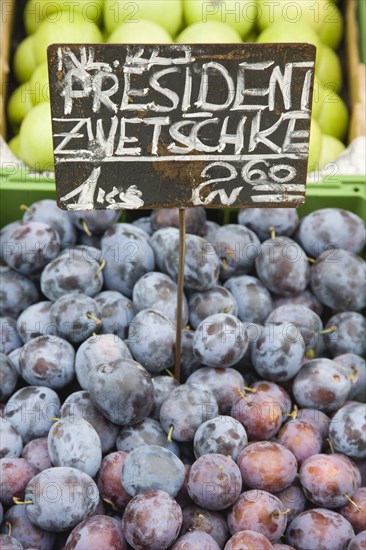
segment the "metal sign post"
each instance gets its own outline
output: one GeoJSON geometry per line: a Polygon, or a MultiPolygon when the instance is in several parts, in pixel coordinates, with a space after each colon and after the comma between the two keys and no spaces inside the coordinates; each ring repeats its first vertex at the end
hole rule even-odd
{"type": "Polygon", "coordinates": [[[176,327],[176,338],[175,361],[175,369],[174,373],[177,380],[180,381],[180,372],[181,366],[180,362],[182,339],[182,316],[183,302],[184,280],[184,270],[186,241],[185,208],[179,208],[179,265],[177,291],[177,304],[176,327]]]}

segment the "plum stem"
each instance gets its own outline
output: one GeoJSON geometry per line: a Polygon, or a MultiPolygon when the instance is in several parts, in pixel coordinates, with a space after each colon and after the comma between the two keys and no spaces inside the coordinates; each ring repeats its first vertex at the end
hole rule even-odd
{"type": "Polygon", "coordinates": [[[287,515],[291,512],[291,508],[287,508],[286,511],[282,512],[281,511],[277,511],[273,513],[273,517],[277,518],[283,515],[287,515]]]}
{"type": "Polygon", "coordinates": [[[309,257],[307,257],[307,261],[312,264],[316,263],[316,259],[309,257]]]}
{"type": "Polygon", "coordinates": [[[310,360],[315,358],[316,353],[314,349],[311,349],[307,350],[305,354],[306,358],[310,360]]]}
{"type": "Polygon", "coordinates": [[[47,420],[50,422],[56,422],[60,420],[61,419],[56,417],[52,417],[47,420]]]}
{"type": "Polygon", "coordinates": [[[298,410],[298,408],[296,404],[294,404],[292,411],[290,413],[286,413],[285,416],[290,417],[294,420],[297,418],[298,410]]]}
{"type": "Polygon", "coordinates": [[[325,440],[328,442],[331,452],[331,454],[334,454],[335,452],[335,450],[332,442],[330,438],[329,437],[325,440]]]}
{"type": "Polygon", "coordinates": [[[361,512],[362,511],[362,507],[360,507],[357,503],[352,500],[350,496],[346,493],[343,494],[343,495],[357,510],[357,512],[361,512]]]}
{"type": "Polygon", "coordinates": [[[221,464],[219,467],[220,473],[219,478],[221,482],[223,479],[223,468],[221,464]]]}
{"type": "Polygon", "coordinates": [[[165,370],[169,376],[173,378],[173,379],[175,378],[173,373],[167,368],[165,370]]]}
{"type": "Polygon", "coordinates": [[[105,498],[103,498],[103,501],[110,505],[114,511],[118,511],[118,507],[116,506],[112,500],[105,498]]]}
{"type": "Polygon", "coordinates": [[[354,384],[357,382],[358,378],[359,372],[355,365],[350,365],[350,368],[352,372],[348,377],[351,381],[353,385],[354,384]]]}
{"type": "Polygon", "coordinates": [[[12,527],[11,523],[8,520],[5,524],[6,528],[7,526],[8,532],[8,536],[11,537],[12,527]]]}
{"type": "Polygon", "coordinates": [[[196,525],[196,529],[200,528],[202,526],[204,519],[204,515],[202,514],[198,514],[199,521],[198,522],[196,525]]]}
{"type": "Polygon", "coordinates": [[[103,259],[101,264],[98,268],[95,275],[97,278],[99,275],[105,267],[107,263],[105,259],[103,259]]]}
{"type": "Polygon", "coordinates": [[[18,497],[14,496],[13,498],[13,502],[18,505],[28,505],[33,504],[33,502],[32,500],[28,500],[24,501],[20,500],[18,497]]]}
{"type": "Polygon", "coordinates": [[[172,434],[174,430],[174,426],[172,425],[171,425],[168,432],[167,437],[167,441],[170,442],[172,441],[172,434]]]}
{"type": "Polygon", "coordinates": [[[97,325],[99,325],[103,322],[102,321],[91,313],[87,313],[86,316],[90,319],[94,321],[97,325]]]}
{"type": "Polygon", "coordinates": [[[21,204],[19,207],[20,210],[24,212],[26,211],[27,212],[31,213],[33,212],[32,208],[31,208],[28,206],[24,204],[21,204]]]}
{"type": "Polygon", "coordinates": [[[88,237],[92,237],[92,233],[89,228],[85,220],[82,220],[81,225],[88,237]]]}
{"type": "Polygon", "coordinates": [[[245,386],[244,385],[244,389],[246,392],[253,393],[257,393],[257,389],[256,388],[252,388],[245,386]]]}
{"type": "Polygon", "coordinates": [[[321,335],[331,333],[337,331],[337,327],[333,325],[333,326],[330,327],[321,331],[320,332],[321,335]]]}
{"type": "Polygon", "coordinates": [[[276,232],[274,226],[271,226],[268,228],[270,232],[270,237],[271,239],[275,239],[276,235],[276,232]]]}
{"type": "Polygon", "coordinates": [[[243,399],[247,402],[248,402],[248,398],[245,395],[240,389],[241,388],[237,388],[237,394],[243,399]]]}

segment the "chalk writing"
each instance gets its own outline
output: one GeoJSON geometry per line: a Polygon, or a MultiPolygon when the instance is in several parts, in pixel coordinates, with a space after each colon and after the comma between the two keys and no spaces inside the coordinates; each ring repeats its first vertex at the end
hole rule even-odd
{"type": "Polygon", "coordinates": [[[303,202],[309,141],[315,50],[314,46],[301,44],[250,44],[222,45],[130,45],[54,45],[49,48],[50,83],[56,178],[60,206],[71,210],[97,208],[153,208],[159,206],[246,206],[281,202],[294,205],[303,202]]]}

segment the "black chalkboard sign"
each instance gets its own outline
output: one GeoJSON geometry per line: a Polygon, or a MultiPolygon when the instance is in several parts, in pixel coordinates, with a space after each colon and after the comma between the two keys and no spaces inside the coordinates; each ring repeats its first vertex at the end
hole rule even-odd
{"type": "Polygon", "coordinates": [[[297,206],[304,202],[307,166],[315,53],[315,46],[306,44],[126,45],[101,44],[95,45],[56,45],[48,49],[56,182],[59,207],[70,210],[101,209],[130,209],[168,207],[241,207],[297,206]]]}

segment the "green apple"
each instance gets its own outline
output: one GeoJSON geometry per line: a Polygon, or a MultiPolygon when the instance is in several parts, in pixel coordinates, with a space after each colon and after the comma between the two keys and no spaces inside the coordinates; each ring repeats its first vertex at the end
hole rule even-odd
{"type": "Polygon", "coordinates": [[[344,144],[339,140],[333,136],[323,134],[321,144],[320,157],[318,161],[319,165],[319,170],[321,170],[328,164],[333,162],[346,148],[344,144]]]}
{"type": "Polygon", "coordinates": [[[164,43],[171,43],[173,42],[172,38],[166,30],[158,24],[150,21],[140,19],[138,23],[133,24],[129,23],[125,23],[116,28],[107,39],[107,43],[126,43],[124,44],[133,43],[151,43],[155,44],[164,43]]]}
{"type": "Polygon", "coordinates": [[[13,130],[17,131],[25,116],[29,113],[33,106],[31,95],[27,90],[27,83],[23,83],[13,92],[9,99],[7,106],[7,113],[10,124],[13,130]]]}
{"type": "Polygon", "coordinates": [[[293,2],[286,0],[257,0],[258,13],[257,20],[257,25],[260,30],[263,30],[272,24],[277,21],[283,21],[291,24],[298,29],[304,24],[308,25],[314,29],[319,35],[324,25],[326,17],[326,8],[329,0],[297,0],[293,2]]]}
{"type": "Polygon", "coordinates": [[[32,96],[33,106],[44,101],[50,101],[49,79],[48,76],[48,63],[42,63],[36,68],[31,77],[28,83],[28,89],[32,92],[32,96]]]}
{"type": "Polygon", "coordinates": [[[176,40],[177,43],[241,43],[242,40],[239,34],[230,26],[224,23],[212,21],[205,23],[195,23],[185,28],[179,35],[176,40]]]}
{"type": "Polygon", "coordinates": [[[51,117],[50,103],[44,102],[33,107],[24,119],[21,125],[19,134],[20,138],[20,158],[31,168],[38,171],[52,170],[54,165],[53,148],[51,117]]]}
{"type": "Polygon", "coordinates": [[[255,24],[258,10],[254,1],[250,0],[183,0],[184,19],[188,25],[201,22],[205,23],[209,21],[216,21],[228,24],[238,32],[242,37],[249,33],[255,24]]]}
{"type": "Polygon", "coordinates": [[[346,105],[339,95],[335,93],[333,89],[326,86],[324,88],[324,101],[318,119],[319,125],[323,133],[333,136],[342,141],[345,137],[347,132],[349,119],[348,111],[346,105]]]}
{"type": "Polygon", "coordinates": [[[329,46],[323,45],[317,57],[316,68],[316,73],[323,85],[332,85],[335,92],[339,92],[342,86],[342,69],[340,59],[335,51],[330,48],[329,46]]]}
{"type": "Polygon", "coordinates": [[[85,21],[93,22],[97,24],[101,22],[102,16],[103,0],[57,0],[57,3],[53,0],[28,0],[24,9],[23,16],[26,32],[29,35],[35,32],[41,22],[46,20],[52,23],[57,22],[61,12],[66,12],[69,17],[71,23],[75,14],[81,15],[85,21]]]}
{"type": "Polygon", "coordinates": [[[318,169],[318,164],[320,156],[322,137],[322,133],[320,128],[317,122],[313,118],[311,121],[310,137],[309,146],[308,169],[309,172],[318,169]]]}
{"type": "Polygon", "coordinates": [[[323,85],[315,74],[314,77],[313,93],[312,112],[312,117],[316,119],[316,121],[319,117],[322,107],[324,100],[324,89],[323,85]]]}
{"type": "Polygon", "coordinates": [[[321,48],[321,41],[319,37],[312,27],[305,23],[298,25],[281,20],[275,22],[262,31],[257,38],[257,42],[264,43],[279,42],[292,43],[301,42],[313,44],[317,47],[318,53],[321,48]]]}
{"type": "Polygon", "coordinates": [[[333,1],[329,0],[328,5],[326,6],[324,23],[322,27],[319,35],[323,43],[328,46],[335,50],[339,47],[343,34],[343,30],[344,24],[343,17],[338,7],[334,3],[333,1]]]}
{"type": "Polygon", "coordinates": [[[17,134],[8,142],[8,146],[14,155],[19,158],[20,156],[20,138],[19,134],[17,134]]]}
{"type": "Polygon", "coordinates": [[[85,44],[102,42],[102,34],[96,24],[84,20],[81,15],[75,14],[71,24],[69,12],[61,12],[57,22],[50,22],[46,20],[42,21],[38,27],[34,35],[34,52],[37,65],[47,62],[47,48],[50,44],[57,43],[65,44],[70,43],[81,43],[85,44]]]}
{"type": "Polygon", "coordinates": [[[36,63],[33,46],[34,40],[34,36],[28,36],[20,42],[16,49],[14,56],[13,63],[14,73],[19,83],[23,83],[29,80],[33,72],[36,67],[36,63]]]}
{"type": "Polygon", "coordinates": [[[277,21],[262,31],[257,38],[257,43],[309,43],[316,46],[316,64],[319,57],[322,47],[321,41],[319,37],[312,27],[303,22],[301,26],[292,24],[285,21],[277,21]]]}
{"type": "Polygon", "coordinates": [[[25,29],[27,35],[32,35],[36,30],[39,24],[43,19],[41,19],[42,7],[40,0],[28,0],[24,8],[23,14],[23,18],[25,29]]]}
{"type": "Polygon", "coordinates": [[[163,27],[170,35],[174,37],[180,29],[182,20],[182,4],[180,0],[104,0],[103,15],[104,25],[108,32],[110,33],[117,27],[124,23],[134,24],[141,19],[152,21],[163,27]]]}

